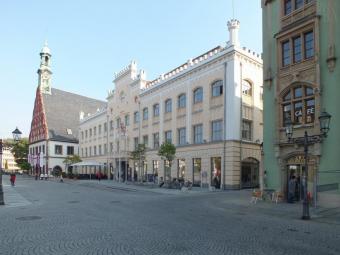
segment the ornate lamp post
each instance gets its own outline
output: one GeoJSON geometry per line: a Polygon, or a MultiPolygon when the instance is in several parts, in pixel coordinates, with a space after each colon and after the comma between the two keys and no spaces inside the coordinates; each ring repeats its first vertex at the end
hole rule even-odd
{"type": "Polygon", "coordinates": [[[21,138],[21,136],[22,132],[16,127],[16,128],[12,133],[14,141],[18,142],[21,138]]]}
{"type": "Polygon", "coordinates": [[[306,130],[303,137],[292,138],[293,136],[293,124],[289,119],[286,123],[286,135],[288,139],[288,143],[295,144],[304,145],[304,152],[305,162],[303,177],[302,181],[303,187],[304,196],[303,205],[303,210],[302,219],[306,220],[310,219],[309,207],[308,194],[308,188],[307,190],[308,184],[308,146],[313,144],[322,142],[322,139],[327,137],[327,134],[329,130],[331,115],[326,112],[322,112],[319,117],[320,127],[320,134],[316,135],[308,135],[306,130]]]}
{"type": "MultiPolygon", "coordinates": [[[[2,172],[3,172],[2,168],[2,164],[3,148],[3,141],[4,140],[0,139],[0,205],[4,205],[4,197],[2,181],[2,172]]],[[[16,142],[20,140],[22,134],[18,128],[17,128],[11,133],[13,134],[13,138],[16,142]]]]}

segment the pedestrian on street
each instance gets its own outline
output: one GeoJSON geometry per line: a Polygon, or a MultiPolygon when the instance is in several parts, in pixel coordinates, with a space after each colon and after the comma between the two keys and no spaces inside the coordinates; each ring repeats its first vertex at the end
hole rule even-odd
{"type": "Polygon", "coordinates": [[[99,172],[97,172],[97,175],[98,181],[101,181],[101,173],[99,172]]]}
{"type": "Polygon", "coordinates": [[[288,185],[288,203],[293,203],[294,201],[295,192],[296,186],[296,182],[294,174],[290,179],[288,185]]]}
{"type": "Polygon", "coordinates": [[[16,186],[15,185],[16,176],[15,173],[12,173],[10,176],[10,181],[12,186],[16,186]]]}

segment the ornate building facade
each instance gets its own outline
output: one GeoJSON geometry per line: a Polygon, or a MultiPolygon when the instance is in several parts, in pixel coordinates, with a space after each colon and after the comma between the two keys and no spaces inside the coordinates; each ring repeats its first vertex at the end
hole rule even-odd
{"type": "Polygon", "coordinates": [[[332,199],[338,199],[339,193],[340,174],[337,159],[339,155],[337,148],[340,138],[339,100],[337,98],[339,91],[340,68],[337,62],[339,51],[335,51],[336,46],[340,44],[340,37],[338,31],[340,23],[336,16],[340,11],[340,2],[332,0],[325,1],[309,0],[262,0],[263,18],[264,80],[264,167],[267,174],[268,188],[283,192],[287,196],[289,180],[294,176],[297,180],[295,200],[303,199],[303,186],[302,179],[305,169],[304,147],[296,144],[288,143],[285,131],[288,123],[293,123],[294,135],[292,139],[304,136],[305,130],[311,136],[320,134],[320,125],[318,119],[322,112],[326,111],[332,115],[329,136],[309,146],[308,161],[308,191],[316,205],[317,199],[322,205],[329,204],[332,199]]]}
{"type": "Polygon", "coordinates": [[[230,39],[226,46],[218,46],[192,59],[151,81],[147,80],[145,71],[137,69],[137,63],[133,62],[114,76],[115,89],[109,92],[107,114],[103,113],[100,121],[87,119],[81,122],[80,129],[81,135],[80,145],[81,157],[89,157],[89,151],[96,151],[106,143],[106,157],[114,178],[123,177],[129,179],[135,177],[152,180],[154,176],[164,179],[180,178],[191,181],[197,186],[233,189],[257,187],[260,179],[259,164],[261,157],[260,145],[262,141],[262,60],[260,55],[240,46],[238,37],[239,21],[231,20],[228,24],[230,39]],[[176,157],[171,166],[158,155],[159,146],[165,141],[169,141],[176,146],[176,157]],[[101,143],[94,144],[89,135],[96,129],[98,134],[99,125],[104,125],[106,122],[106,134],[101,143]],[[131,158],[131,152],[137,148],[138,144],[143,144],[147,147],[144,161],[140,162],[131,158]]]}

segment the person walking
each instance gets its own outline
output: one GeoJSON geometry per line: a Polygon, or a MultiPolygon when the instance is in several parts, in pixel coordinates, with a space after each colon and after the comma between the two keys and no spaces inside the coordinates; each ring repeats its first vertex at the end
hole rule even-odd
{"type": "Polygon", "coordinates": [[[12,186],[16,186],[15,185],[16,176],[15,173],[12,173],[10,176],[10,181],[12,186]]]}
{"type": "Polygon", "coordinates": [[[288,203],[293,203],[294,201],[296,186],[296,182],[294,174],[290,179],[288,185],[288,203]]]}

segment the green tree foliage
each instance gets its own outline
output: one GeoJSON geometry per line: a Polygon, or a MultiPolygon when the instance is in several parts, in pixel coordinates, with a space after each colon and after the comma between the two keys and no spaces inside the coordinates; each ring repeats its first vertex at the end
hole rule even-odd
{"type": "Polygon", "coordinates": [[[171,142],[165,141],[167,142],[162,143],[159,149],[158,154],[163,160],[167,160],[168,161],[170,166],[175,157],[176,152],[176,148],[171,142]]]}
{"type": "Polygon", "coordinates": [[[79,155],[68,155],[63,162],[65,165],[69,165],[80,162],[82,161],[79,155]]]}
{"type": "Polygon", "coordinates": [[[28,162],[29,143],[28,138],[22,138],[22,139],[18,141],[8,140],[5,142],[5,146],[11,148],[11,151],[14,156],[15,160],[15,161],[20,169],[24,170],[28,170],[30,169],[30,165],[28,162]]]}
{"type": "Polygon", "coordinates": [[[145,151],[146,149],[145,144],[138,144],[137,148],[134,151],[130,152],[130,154],[133,160],[141,160],[141,161],[145,160],[145,151]]]}

